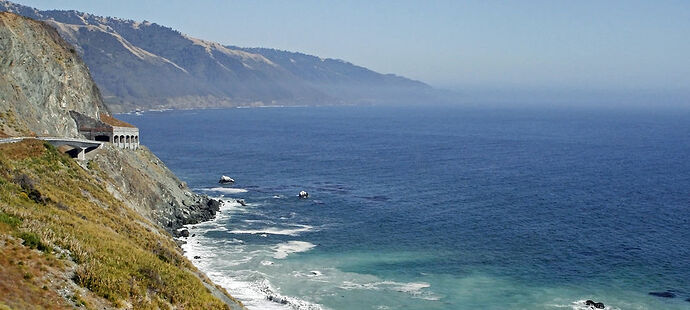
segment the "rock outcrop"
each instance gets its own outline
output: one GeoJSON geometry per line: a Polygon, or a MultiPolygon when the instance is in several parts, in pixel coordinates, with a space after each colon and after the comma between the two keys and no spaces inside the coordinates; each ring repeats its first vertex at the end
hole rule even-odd
{"type": "Polygon", "coordinates": [[[76,124],[69,114],[70,109],[95,118],[102,113],[110,114],[103,103],[101,96],[86,67],[74,49],[60,37],[56,30],[42,22],[32,20],[10,13],[0,12],[0,82],[0,131],[10,135],[33,135],[79,137],[76,124]]]}
{"type": "Polygon", "coordinates": [[[144,145],[136,151],[124,150],[108,144],[101,149],[94,152],[90,165],[101,172],[101,177],[108,186],[108,190],[130,207],[167,230],[175,236],[179,236],[182,225],[191,224],[212,219],[220,208],[220,202],[192,192],[185,183],[181,181],[151,152],[144,145]]]}

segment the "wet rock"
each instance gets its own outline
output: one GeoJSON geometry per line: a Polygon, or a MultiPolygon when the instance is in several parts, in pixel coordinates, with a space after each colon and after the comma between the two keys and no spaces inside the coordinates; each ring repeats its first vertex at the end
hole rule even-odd
{"type": "Polygon", "coordinates": [[[214,211],[214,213],[220,210],[220,205],[221,205],[219,201],[214,199],[208,199],[207,203],[206,204],[209,209],[214,211]]]}
{"type": "Polygon", "coordinates": [[[663,292],[649,292],[649,295],[665,298],[675,298],[676,296],[674,293],[667,291],[663,292]]]}
{"type": "Polygon", "coordinates": [[[186,230],[182,230],[180,233],[181,236],[184,237],[189,237],[190,234],[188,230],[184,229],[186,230]]]}
{"type": "Polygon", "coordinates": [[[278,296],[268,295],[267,298],[270,302],[271,301],[282,304],[288,304],[288,300],[286,298],[278,296]]]}
{"type": "Polygon", "coordinates": [[[198,256],[195,256],[192,258],[196,259],[200,259],[202,257],[198,256]]]}
{"type": "Polygon", "coordinates": [[[223,184],[234,183],[235,181],[235,180],[227,176],[223,175],[220,179],[218,183],[223,184]]]}
{"type": "Polygon", "coordinates": [[[246,206],[246,202],[242,199],[237,199],[236,202],[243,206],[246,206]]]}
{"type": "Polygon", "coordinates": [[[605,307],[604,303],[600,302],[595,302],[591,300],[586,300],[585,303],[586,306],[591,306],[597,309],[604,309],[605,307]]]}

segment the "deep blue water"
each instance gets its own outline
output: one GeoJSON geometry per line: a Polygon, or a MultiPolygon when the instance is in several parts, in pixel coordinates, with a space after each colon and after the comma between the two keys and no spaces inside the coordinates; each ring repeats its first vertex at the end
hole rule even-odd
{"type": "MultiPolygon", "coordinates": [[[[597,299],[613,309],[690,309],[690,242],[690,109],[656,111],[650,108],[552,108],[418,107],[359,107],[269,108],[159,112],[118,116],[140,127],[142,143],[156,153],[178,176],[196,190],[228,200],[243,197],[250,205],[245,208],[230,203],[216,222],[195,227],[199,235],[186,250],[205,254],[196,263],[214,279],[232,290],[260,288],[334,309],[578,309],[583,299],[597,299]],[[222,173],[238,181],[229,190],[216,182],[222,173]],[[673,291],[678,297],[669,300],[651,296],[649,291],[673,291]],[[296,199],[300,189],[311,193],[308,200],[296,199]]],[[[267,304],[249,300],[248,305],[263,309],[267,304]]]]}

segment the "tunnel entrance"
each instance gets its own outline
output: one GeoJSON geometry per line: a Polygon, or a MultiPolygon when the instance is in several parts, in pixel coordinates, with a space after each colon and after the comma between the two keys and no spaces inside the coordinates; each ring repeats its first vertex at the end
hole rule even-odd
{"type": "Polygon", "coordinates": [[[95,137],[95,141],[106,142],[110,142],[110,137],[107,135],[98,135],[96,136],[95,137]]]}

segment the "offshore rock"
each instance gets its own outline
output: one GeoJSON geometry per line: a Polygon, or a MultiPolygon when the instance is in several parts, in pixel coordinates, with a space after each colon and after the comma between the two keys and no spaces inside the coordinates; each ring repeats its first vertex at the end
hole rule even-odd
{"type": "Polygon", "coordinates": [[[233,183],[236,181],[228,176],[222,175],[218,182],[218,183],[223,184],[233,183]]]}

